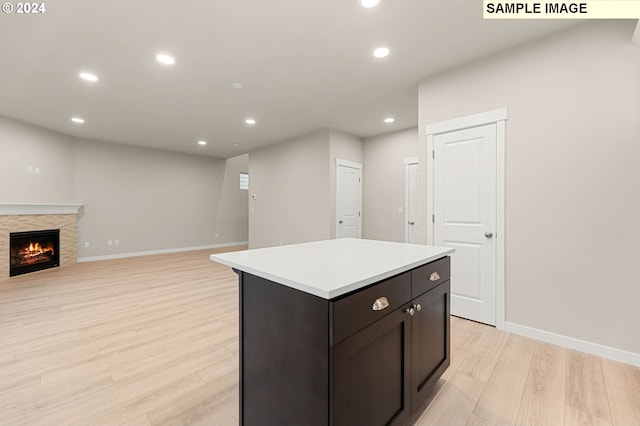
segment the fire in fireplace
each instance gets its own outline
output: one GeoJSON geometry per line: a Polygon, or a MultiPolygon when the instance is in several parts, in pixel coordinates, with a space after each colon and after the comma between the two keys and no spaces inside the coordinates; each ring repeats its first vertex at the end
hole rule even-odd
{"type": "Polygon", "coordinates": [[[59,266],[59,239],[60,229],[52,230],[10,233],[10,276],[14,276],[22,274],[55,267],[59,266]]]}

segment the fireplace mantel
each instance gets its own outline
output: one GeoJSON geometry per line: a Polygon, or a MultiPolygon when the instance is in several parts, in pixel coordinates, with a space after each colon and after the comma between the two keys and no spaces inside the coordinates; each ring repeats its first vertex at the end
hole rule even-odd
{"type": "Polygon", "coordinates": [[[15,203],[0,203],[0,215],[30,215],[53,214],[77,214],[79,209],[84,205],[81,204],[70,204],[38,203],[25,203],[21,204],[15,203]]]}

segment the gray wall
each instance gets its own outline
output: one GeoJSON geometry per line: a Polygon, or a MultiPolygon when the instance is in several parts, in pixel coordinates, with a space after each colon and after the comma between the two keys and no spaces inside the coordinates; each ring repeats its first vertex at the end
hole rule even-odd
{"type": "Polygon", "coordinates": [[[240,173],[248,173],[249,169],[249,154],[245,154],[225,160],[224,175],[222,182],[214,230],[214,243],[223,243],[237,241],[248,241],[248,209],[249,191],[239,189],[239,177],[240,173]]]}
{"type": "MultiPolygon", "coordinates": [[[[640,252],[640,162],[640,48],[630,45],[636,21],[602,21],[583,24],[568,31],[423,81],[419,93],[419,129],[424,129],[426,124],[503,107],[508,107],[506,147],[506,320],[510,322],[640,354],[640,340],[638,336],[640,288],[637,277],[640,252]]],[[[426,161],[426,141],[422,130],[419,147],[421,165],[426,161]]],[[[422,200],[420,212],[424,216],[427,207],[422,200]]],[[[422,180],[420,193],[425,193],[426,181],[422,180]]],[[[424,231],[420,239],[427,241],[424,231]]]]}
{"type": "Polygon", "coordinates": [[[326,129],[251,152],[249,161],[250,173],[250,194],[255,195],[256,199],[250,199],[249,228],[249,247],[255,248],[335,238],[336,184],[336,159],[363,163],[362,139],[333,129],[326,129]]]}
{"type": "Polygon", "coordinates": [[[418,156],[418,138],[416,127],[374,137],[364,139],[364,161],[365,165],[363,173],[364,188],[363,207],[364,212],[363,221],[363,237],[369,239],[403,242],[405,238],[405,158],[418,156]],[[402,213],[398,212],[398,207],[402,207],[402,213]]]}
{"type": "Polygon", "coordinates": [[[0,116],[0,182],[0,203],[74,203],[75,199],[74,179],[75,167],[74,154],[75,142],[71,137],[34,126],[25,123],[0,116]],[[32,168],[33,173],[29,173],[28,167],[32,168]],[[41,173],[34,173],[37,167],[41,173]]]}
{"type": "Polygon", "coordinates": [[[255,248],[326,239],[330,238],[330,205],[329,201],[330,191],[328,172],[329,150],[329,129],[314,133],[251,152],[249,157],[250,193],[257,198],[249,200],[249,247],[255,248]]]}
{"type": "Polygon", "coordinates": [[[228,160],[95,141],[81,140],[6,118],[0,118],[0,177],[11,185],[2,185],[0,192],[0,203],[72,203],[83,204],[78,221],[78,258],[115,255],[157,250],[167,250],[247,241],[247,192],[239,189],[238,171],[248,169],[248,155],[228,160]],[[39,167],[41,173],[37,175],[27,173],[27,166],[39,167]],[[107,246],[107,240],[119,240],[119,245],[107,246]]]}

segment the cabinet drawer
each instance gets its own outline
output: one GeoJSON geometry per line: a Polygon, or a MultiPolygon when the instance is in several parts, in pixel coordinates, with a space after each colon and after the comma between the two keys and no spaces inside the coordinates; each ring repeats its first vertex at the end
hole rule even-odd
{"type": "Polygon", "coordinates": [[[359,330],[390,313],[411,300],[411,279],[410,272],[406,272],[349,295],[332,303],[333,319],[333,340],[334,344],[340,341],[359,330]],[[380,300],[379,310],[374,310],[373,306],[376,300],[380,300]],[[386,303],[381,299],[386,297],[386,303]],[[387,302],[389,306],[383,307],[387,302]]]}
{"type": "Polygon", "coordinates": [[[414,269],[411,272],[411,298],[416,297],[433,288],[450,278],[450,257],[448,256],[432,262],[414,269]]]}

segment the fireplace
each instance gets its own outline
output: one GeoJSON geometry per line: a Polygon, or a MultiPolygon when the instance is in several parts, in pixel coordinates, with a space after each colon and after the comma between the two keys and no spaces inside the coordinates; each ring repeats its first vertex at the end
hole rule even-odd
{"type": "Polygon", "coordinates": [[[20,232],[10,233],[10,276],[14,276],[59,266],[60,260],[60,229],[51,230],[20,232]]]}

